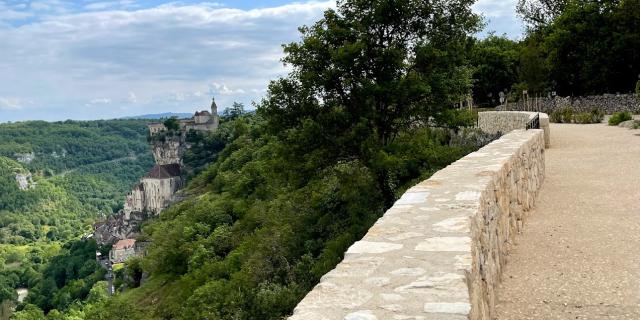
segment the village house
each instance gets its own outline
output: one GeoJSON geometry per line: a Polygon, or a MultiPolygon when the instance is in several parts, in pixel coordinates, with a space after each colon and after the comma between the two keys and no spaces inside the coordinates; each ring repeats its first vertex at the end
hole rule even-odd
{"type": "Polygon", "coordinates": [[[135,247],[136,239],[123,239],[125,240],[120,240],[115,243],[112,247],[111,251],[109,253],[109,259],[112,264],[121,263],[125,261],[132,256],[136,255],[135,247]]]}

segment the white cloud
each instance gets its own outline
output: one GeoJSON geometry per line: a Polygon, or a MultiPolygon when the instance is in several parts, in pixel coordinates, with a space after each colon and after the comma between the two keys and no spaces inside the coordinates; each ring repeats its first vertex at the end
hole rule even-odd
{"type": "MultiPolygon", "coordinates": [[[[287,73],[279,60],[282,56],[281,44],[299,40],[298,26],[315,22],[325,9],[335,5],[333,1],[290,4],[272,8],[245,10],[220,7],[220,3],[208,3],[185,5],[174,3],[145,9],[96,11],[42,16],[28,24],[0,29],[3,46],[0,57],[0,95],[33,95],[36,91],[42,104],[34,107],[52,110],[56,106],[65,106],[62,113],[37,112],[40,116],[67,117],[113,117],[116,107],[91,114],[81,114],[86,105],[99,105],[98,97],[108,97],[110,103],[118,108],[120,103],[130,105],[136,100],[135,109],[128,109],[132,113],[163,111],[190,111],[209,102],[211,93],[222,95],[217,101],[222,109],[234,101],[248,102],[260,99],[270,80],[287,73]]],[[[32,117],[34,113],[25,113],[25,117],[32,117]]]]}
{"type": "Polygon", "coordinates": [[[0,110],[19,110],[23,108],[27,103],[28,105],[30,101],[25,100],[20,98],[12,97],[0,97],[0,110]]]}
{"type": "Polygon", "coordinates": [[[88,102],[85,106],[92,106],[109,104],[111,103],[111,99],[107,98],[96,98],[98,99],[93,99],[88,102]]]}
{"type": "Polygon", "coordinates": [[[134,92],[130,92],[129,91],[128,96],[126,101],[131,104],[136,104],[138,101],[138,99],[135,93],[134,92]]]}
{"type": "Polygon", "coordinates": [[[216,83],[218,82],[213,82],[210,87],[210,92],[216,95],[227,95],[242,94],[246,93],[246,91],[242,89],[231,89],[224,84],[216,83]]]}
{"type": "MultiPolygon", "coordinates": [[[[294,3],[270,8],[245,10],[230,8],[219,2],[205,2],[194,4],[178,2],[147,8],[140,7],[141,2],[131,0],[105,1],[38,0],[31,3],[31,7],[8,6],[0,0],[0,38],[2,42],[0,53],[0,96],[38,97],[38,103],[24,104],[22,109],[11,113],[0,113],[1,120],[15,120],[41,117],[47,119],[120,117],[122,112],[132,114],[172,111],[190,112],[209,104],[212,93],[221,109],[235,101],[247,104],[264,96],[269,81],[287,73],[279,60],[283,56],[281,44],[299,40],[298,26],[315,22],[325,9],[336,6],[333,0],[294,3]],[[92,109],[85,106],[104,106],[107,99],[110,108],[92,109]],[[28,19],[19,24],[11,25],[14,19],[28,19]]],[[[515,0],[479,0],[473,9],[491,19],[490,29],[518,34],[518,24],[513,15],[515,0]]],[[[8,110],[6,101],[2,110],[8,110]]]]}

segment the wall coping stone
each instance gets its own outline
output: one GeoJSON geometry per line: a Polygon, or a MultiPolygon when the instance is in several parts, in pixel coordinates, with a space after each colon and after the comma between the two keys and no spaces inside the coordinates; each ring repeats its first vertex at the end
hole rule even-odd
{"type": "Polygon", "coordinates": [[[321,278],[320,283],[298,304],[289,320],[332,320],[437,319],[441,320],[490,319],[495,301],[495,289],[499,281],[500,271],[505,262],[506,251],[521,227],[525,213],[531,208],[544,176],[544,135],[542,130],[516,130],[503,136],[477,151],[462,158],[411,188],[379,219],[363,238],[348,249],[342,262],[321,278]]]}

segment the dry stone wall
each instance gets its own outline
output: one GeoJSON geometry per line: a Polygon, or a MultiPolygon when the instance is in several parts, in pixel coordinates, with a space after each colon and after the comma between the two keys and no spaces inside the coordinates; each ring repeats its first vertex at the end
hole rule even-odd
{"type": "Polygon", "coordinates": [[[504,111],[507,110],[521,111],[528,110],[539,110],[548,113],[565,109],[570,109],[576,112],[589,112],[596,108],[601,110],[607,114],[613,114],[614,112],[627,111],[637,114],[640,113],[640,97],[635,94],[607,94],[603,95],[578,97],[562,97],[531,99],[526,103],[522,101],[511,103],[497,107],[496,110],[504,111]]]}
{"type": "Polygon", "coordinates": [[[442,320],[491,319],[501,270],[505,263],[505,255],[533,204],[544,177],[544,135],[542,130],[517,130],[505,135],[476,152],[468,155],[435,174],[430,178],[409,189],[375,224],[362,239],[349,248],[342,262],[333,270],[325,275],[320,282],[297,306],[290,320],[372,320],[437,319],[442,320]]]}
{"type": "Polygon", "coordinates": [[[494,134],[499,132],[502,133],[507,133],[517,129],[526,129],[526,125],[537,116],[539,117],[540,128],[544,131],[546,147],[550,147],[550,137],[549,118],[546,113],[536,112],[508,111],[490,111],[486,112],[478,112],[478,128],[487,133],[494,134]]]}

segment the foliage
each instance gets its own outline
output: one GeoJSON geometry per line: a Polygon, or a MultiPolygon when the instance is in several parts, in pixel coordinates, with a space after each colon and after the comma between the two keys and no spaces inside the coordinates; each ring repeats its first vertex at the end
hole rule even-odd
{"type": "Polygon", "coordinates": [[[635,94],[639,96],[640,96],[640,80],[638,80],[636,84],[635,90],[635,94]]]}
{"type": "Polygon", "coordinates": [[[563,109],[554,111],[549,114],[550,121],[556,123],[572,123],[583,124],[600,123],[604,118],[604,113],[600,108],[595,108],[590,112],[575,112],[569,108],[565,108],[563,109]]]}
{"type": "Polygon", "coordinates": [[[51,123],[36,121],[0,125],[0,300],[9,301],[16,299],[15,288],[30,288],[28,299],[32,304],[18,307],[21,311],[16,314],[16,318],[37,319],[43,310],[47,311],[54,307],[63,310],[83,299],[94,282],[101,278],[95,260],[95,247],[82,247],[89,244],[78,241],[81,235],[90,231],[89,227],[96,217],[112,213],[121,208],[124,194],[129,190],[131,185],[151,167],[153,160],[145,141],[146,131],[146,122],[137,120],[111,120],[107,121],[70,121],[51,123]],[[31,173],[34,185],[26,190],[20,190],[15,179],[16,173],[25,174],[31,173]],[[36,156],[31,163],[20,163],[9,158],[18,157],[17,153],[32,153],[36,156]]]}
{"type": "Polygon", "coordinates": [[[52,259],[42,272],[42,279],[32,286],[27,302],[37,305],[46,312],[52,309],[64,310],[71,305],[74,301],[83,300],[89,293],[94,284],[103,279],[106,272],[95,259],[95,253],[98,249],[94,240],[88,241],[75,241],[65,245],[60,253],[52,259]]]}
{"type": "Polygon", "coordinates": [[[167,118],[163,123],[166,129],[173,132],[181,130],[180,129],[180,125],[179,120],[175,117],[169,117],[171,118],[167,118]]]}
{"type": "Polygon", "coordinates": [[[246,113],[243,103],[233,102],[232,106],[224,110],[224,111],[221,118],[228,121],[234,120],[242,116],[246,113]]]}
{"type": "Polygon", "coordinates": [[[615,126],[625,121],[633,120],[633,118],[630,112],[616,112],[609,118],[608,123],[611,126],[615,126]]]}
{"type": "Polygon", "coordinates": [[[545,26],[552,22],[557,16],[561,14],[569,1],[567,0],[518,0],[516,11],[521,18],[522,18],[529,28],[533,29],[537,29],[545,26]]]}
{"type": "Polygon", "coordinates": [[[640,20],[640,1],[636,0],[622,1],[608,0],[606,1],[582,1],[568,2],[564,9],[550,25],[542,31],[542,45],[545,49],[550,70],[549,79],[554,82],[556,91],[561,95],[581,95],[622,92],[632,92],[634,84],[640,71],[640,64],[636,48],[640,47],[640,35],[637,31],[640,20]]]}
{"type": "Polygon", "coordinates": [[[550,121],[556,123],[572,123],[583,124],[600,123],[604,118],[604,113],[600,108],[595,108],[590,112],[575,112],[569,108],[564,108],[564,109],[552,111],[549,115],[550,121]]]}
{"type": "MultiPolygon", "coordinates": [[[[339,159],[362,159],[365,166],[374,167],[368,160],[376,158],[383,147],[395,139],[401,129],[420,124],[433,122],[440,124],[446,122],[444,111],[471,92],[470,70],[466,65],[466,52],[471,43],[469,34],[477,30],[479,19],[470,9],[471,1],[375,1],[352,0],[340,2],[337,10],[325,11],[324,18],[309,27],[301,27],[302,42],[286,45],[284,62],[293,69],[290,75],[271,83],[267,97],[257,110],[267,120],[267,129],[285,141],[292,141],[290,152],[291,158],[305,159],[306,167],[298,167],[304,171],[325,168],[339,159]],[[440,21],[452,21],[445,24],[440,21]]],[[[379,165],[374,173],[379,185],[385,185],[386,173],[379,165]]],[[[383,192],[387,205],[393,198],[387,187],[383,192]]]]}
{"type": "Polygon", "coordinates": [[[518,74],[520,55],[520,47],[518,43],[503,36],[497,36],[491,33],[487,38],[477,41],[471,51],[470,59],[471,63],[474,67],[473,78],[474,82],[473,89],[473,94],[474,102],[478,105],[492,107],[500,104],[499,93],[507,94],[513,85],[518,82],[518,74]]]}
{"type": "Polygon", "coordinates": [[[141,315],[154,319],[280,319],[290,313],[297,302],[318,282],[320,277],[335,266],[352,243],[360,238],[406,188],[476,148],[476,144],[452,145],[455,128],[475,122],[473,113],[448,110],[454,103],[469,93],[471,81],[465,53],[470,43],[469,34],[477,29],[478,19],[470,10],[471,1],[429,2],[410,0],[377,2],[354,0],[338,2],[338,9],[326,11],[323,19],[312,26],[302,28],[302,41],[285,46],[285,61],[293,70],[288,76],[271,83],[267,97],[259,106],[256,114],[229,115],[219,131],[211,135],[187,137],[196,145],[186,160],[197,174],[184,192],[186,198],[163,212],[159,219],[142,230],[152,243],[141,267],[152,276],[149,281],[110,300],[99,308],[102,312],[88,313],[87,319],[123,318],[136,319],[141,315]]]}

